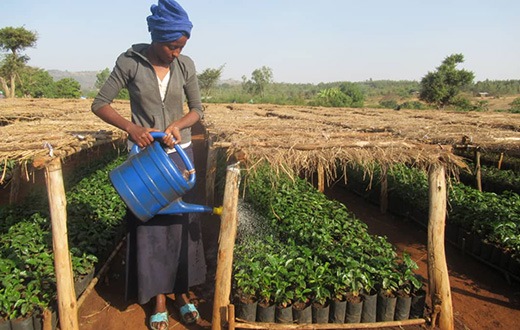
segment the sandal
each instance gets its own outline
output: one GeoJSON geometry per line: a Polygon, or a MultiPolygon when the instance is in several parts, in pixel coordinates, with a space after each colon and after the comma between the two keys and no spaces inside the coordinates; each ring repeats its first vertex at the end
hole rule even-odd
{"type": "Polygon", "coordinates": [[[168,312],[160,312],[155,314],[150,317],[150,328],[153,330],[160,330],[160,328],[161,327],[157,327],[153,326],[153,323],[158,323],[159,325],[160,326],[161,323],[165,323],[166,324],[166,328],[164,329],[168,329],[169,324],[168,317],[168,312]]]}
{"type": "Polygon", "coordinates": [[[185,324],[192,324],[196,322],[199,318],[200,317],[199,313],[194,304],[190,303],[186,304],[180,308],[180,312],[182,319],[183,320],[185,324]],[[191,314],[196,313],[195,317],[191,314]]]}

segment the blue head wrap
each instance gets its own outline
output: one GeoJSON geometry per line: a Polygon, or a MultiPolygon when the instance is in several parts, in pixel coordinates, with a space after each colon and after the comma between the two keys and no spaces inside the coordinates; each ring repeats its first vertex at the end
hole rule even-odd
{"type": "Polygon", "coordinates": [[[169,42],[174,41],[184,36],[189,38],[191,34],[191,30],[193,26],[185,10],[174,0],[159,0],[157,5],[152,5],[150,9],[153,14],[147,17],[148,28],[151,35],[152,41],[159,42],[169,42]]]}

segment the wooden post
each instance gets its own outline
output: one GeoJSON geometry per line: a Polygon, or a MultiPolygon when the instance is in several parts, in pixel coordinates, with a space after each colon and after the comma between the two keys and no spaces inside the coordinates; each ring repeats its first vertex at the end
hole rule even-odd
{"type": "Polygon", "coordinates": [[[230,303],[231,285],[233,253],[236,235],[238,218],[237,217],[238,200],[240,176],[240,172],[238,163],[227,167],[226,181],[224,193],[223,208],[221,218],[221,224],[219,238],[219,246],[215,279],[215,288],[212,321],[212,330],[220,330],[227,318],[227,308],[230,303]]]}
{"type": "Polygon", "coordinates": [[[45,166],[45,175],[51,219],[52,235],[54,258],[55,271],[57,282],[58,314],[59,314],[60,329],[65,330],[79,330],[78,315],[78,311],[74,286],[72,267],[68,243],[66,201],[62,172],[61,159],[57,157],[45,166]]]}
{"type": "Polygon", "coordinates": [[[235,317],[236,319],[235,312],[235,306],[232,304],[231,303],[228,307],[228,330],[235,330],[235,317]]]}
{"type": "Polygon", "coordinates": [[[208,145],[208,149],[206,169],[206,177],[205,181],[206,187],[206,203],[209,205],[214,205],[214,196],[215,180],[217,165],[217,153],[218,149],[213,146],[213,137],[211,136],[207,139],[208,145]]]}
{"type": "Polygon", "coordinates": [[[79,298],[77,302],[78,310],[85,300],[92,291],[98,282],[105,274],[108,270],[111,263],[126,241],[126,236],[120,242],[105,262],[104,264],[98,272],[98,273],[92,280],[88,285],[79,298]]]}
{"type": "Polygon", "coordinates": [[[21,171],[20,165],[18,163],[13,170],[10,185],[9,203],[10,205],[15,204],[19,201],[19,191],[20,187],[21,171]]]}
{"type": "MultiPolygon", "coordinates": [[[[258,329],[281,330],[318,330],[359,329],[397,329],[395,328],[404,329],[402,327],[424,325],[420,328],[425,328],[426,319],[420,318],[418,319],[412,319],[397,321],[386,321],[363,323],[334,323],[304,324],[282,323],[254,322],[237,322],[233,325],[235,329],[258,329]]],[[[229,330],[233,330],[230,327],[229,330]]]]}
{"type": "Polygon", "coordinates": [[[47,308],[45,308],[43,312],[43,319],[42,326],[42,330],[53,330],[52,323],[52,312],[47,308]]]}
{"type": "Polygon", "coordinates": [[[429,290],[432,302],[433,311],[432,322],[433,326],[439,313],[439,325],[441,330],[454,330],[454,324],[451,293],[445,251],[444,239],[447,198],[445,171],[444,165],[433,164],[429,171],[429,212],[428,235],[428,260],[429,290]]]}
{"type": "Polygon", "coordinates": [[[476,187],[481,193],[482,191],[481,170],[481,168],[480,158],[481,158],[480,148],[476,148],[474,153],[475,171],[475,175],[476,187]]]}
{"type": "Polygon", "coordinates": [[[501,151],[497,166],[497,167],[500,171],[504,157],[504,153],[502,152],[501,151]]]}
{"type": "Polygon", "coordinates": [[[381,180],[380,187],[381,185],[380,198],[380,211],[382,214],[386,214],[388,207],[388,183],[387,168],[386,166],[382,166],[381,170],[381,180]]]}
{"type": "Polygon", "coordinates": [[[323,164],[319,163],[321,164],[318,164],[317,172],[318,176],[318,184],[317,182],[318,188],[317,186],[318,191],[323,193],[325,189],[325,172],[323,164]]]}

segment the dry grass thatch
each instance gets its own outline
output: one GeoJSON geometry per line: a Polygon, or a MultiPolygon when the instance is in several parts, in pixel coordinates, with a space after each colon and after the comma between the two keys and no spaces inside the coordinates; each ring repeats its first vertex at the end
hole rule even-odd
{"type": "MultiPolygon", "coordinates": [[[[278,170],[295,171],[309,174],[321,167],[329,179],[336,177],[335,168],[354,163],[368,167],[375,162],[385,165],[404,162],[425,168],[436,163],[443,163],[451,170],[464,166],[462,160],[452,152],[453,146],[461,144],[480,147],[487,151],[504,152],[512,156],[520,156],[520,115],[494,112],[455,112],[412,110],[317,108],[292,106],[237,104],[208,104],[204,123],[217,146],[228,148],[228,153],[247,159],[247,166],[252,167],[261,160],[266,160],[278,170]]],[[[0,161],[31,162],[38,158],[65,157],[80,150],[127,137],[123,132],[103,122],[90,112],[91,100],[5,99],[0,102],[0,161]]],[[[129,117],[129,103],[121,101],[113,104],[124,116],[129,117]]]]}
{"type": "MultiPolygon", "coordinates": [[[[20,99],[0,99],[0,161],[4,165],[14,160],[27,170],[27,164],[37,160],[43,161],[56,157],[64,158],[81,150],[97,145],[121,139],[127,137],[123,132],[99,120],[90,110],[91,100],[20,99]]],[[[129,115],[130,109],[128,102],[118,102],[114,105],[129,115]]],[[[0,183],[4,180],[5,170],[0,176],[0,183]]]]}
{"type": "Polygon", "coordinates": [[[369,167],[374,163],[389,165],[393,163],[407,163],[427,169],[433,163],[441,163],[447,166],[449,170],[456,170],[464,165],[461,158],[453,154],[453,146],[477,146],[489,151],[520,155],[520,115],[494,112],[456,112],[412,110],[325,108],[290,106],[237,104],[227,105],[212,105],[207,105],[205,121],[209,131],[217,137],[216,145],[228,147],[230,153],[238,152],[247,156],[250,165],[262,159],[268,160],[275,168],[288,169],[312,173],[321,165],[324,169],[329,180],[335,178],[337,165],[344,166],[350,163],[356,163],[369,167]]]}

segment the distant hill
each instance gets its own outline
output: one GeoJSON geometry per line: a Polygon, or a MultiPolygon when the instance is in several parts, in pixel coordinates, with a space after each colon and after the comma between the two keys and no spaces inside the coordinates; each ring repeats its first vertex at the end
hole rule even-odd
{"type": "Polygon", "coordinates": [[[98,71],[83,71],[75,72],[55,70],[49,70],[47,71],[55,81],[57,81],[66,78],[70,78],[74,79],[79,82],[83,91],[90,91],[95,89],[95,84],[97,77],[98,71]]]}
{"type": "MultiPolygon", "coordinates": [[[[73,72],[69,71],[53,70],[46,71],[51,75],[55,82],[56,81],[66,78],[72,78],[79,82],[81,86],[82,91],[86,92],[90,91],[95,90],[95,83],[97,79],[97,74],[101,71],[81,71],[73,72]]],[[[220,85],[224,84],[233,85],[240,85],[241,81],[236,80],[232,79],[226,79],[219,82],[220,85]]]]}

